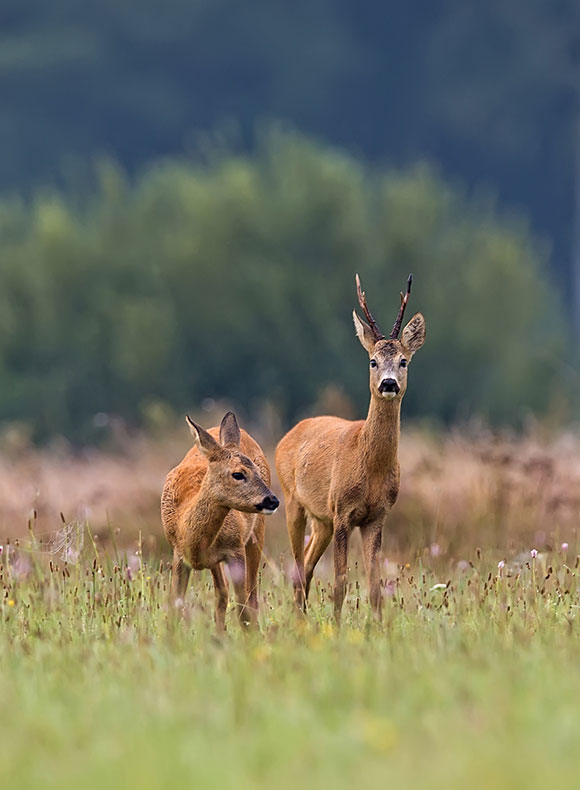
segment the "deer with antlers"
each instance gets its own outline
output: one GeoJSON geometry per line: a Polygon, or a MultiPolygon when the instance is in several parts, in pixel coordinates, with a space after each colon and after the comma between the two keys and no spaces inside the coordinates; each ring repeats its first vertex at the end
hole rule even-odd
{"type": "Polygon", "coordinates": [[[168,474],[162,493],[161,509],[164,532],[174,552],[172,574],[172,595],[175,600],[184,599],[191,569],[210,568],[216,592],[216,623],[219,631],[224,629],[228,597],[228,585],[223,563],[227,564],[233,583],[240,622],[244,626],[256,624],[258,605],[258,574],[264,539],[264,516],[273,513],[280,503],[270,489],[270,469],[261,448],[249,434],[240,428],[232,411],[224,416],[220,426],[207,431],[186,416],[194,440],[194,446],[177,467],[168,474]]]}
{"type": "Polygon", "coordinates": [[[297,606],[305,610],[314,569],[334,536],[334,613],[339,622],[347,585],[347,564],[349,539],[354,527],[360,527],[364,562],[372,610],[380,618],[382,605],[379,558],[384,520],[398,497],[400,475],[398,459],[401,402],[407,388],[407,366],[415,352],[423,345],[425,338],[425,320],[421,313],[415,314],[404,328],[399,340],[404,313],[410,296],[412,276],[409,276],[406,293],[401,295],[401,307],[389,338],[383,335],[368,308],[365,295],[356,274],[358,302],[368,322],[363,321],[354,310],[353,319],[357,336],[370,357],[370,404],[366,420],[348,421],[331,415],[302,420],[282,438],[276,449],[276,466],[285,497],[287,526],[295,562],[294,593],[297,606]],[[312,532],[305,549],[305,531],[308,520],[312,532]]]}

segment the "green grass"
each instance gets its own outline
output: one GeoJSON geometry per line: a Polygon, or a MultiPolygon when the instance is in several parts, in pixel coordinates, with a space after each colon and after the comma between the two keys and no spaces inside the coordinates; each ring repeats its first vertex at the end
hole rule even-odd
{"type": "Polygon", "coordinates": [[[333,625],[327,584],[319,585],[306,623],[294,616],[287,579],[267,566],[264,571],[260,634],[242,634],[229,611],[227,635],[218,640],[212,624],[213,595],[208,574],[195,580],[184,616],[178,616],[167,602],[168,571],[144,564],[128,581],[126,569],[104,558],[71,566],[38,564],[25,578],[12,571],[4,551],[0,603],[0,786],[10,788],[289,788],[415,787],[436,788],[578,787],[577,745],[580,741],[580,591],[574,557],[548,556],[510,570],[511,575],[498,576],[496,560],[474,558],[474,566],[450,572],[442,562],[433,569],[402,568],[386,599],[383,624],[370,621],[364,592],[358,597],[356,568],[340,632],[333,625]]]}

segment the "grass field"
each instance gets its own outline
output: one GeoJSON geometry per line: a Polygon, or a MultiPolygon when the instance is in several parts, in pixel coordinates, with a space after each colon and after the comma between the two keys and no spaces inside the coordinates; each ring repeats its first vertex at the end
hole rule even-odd
{"type": "Polygon", "coordinates": [[[183,614],[168,606],[169,573],[162,562],[98,549],[87,540],[79,563],[65,565],[61,558],[30,553],[31,563],[23,570],[16,553],[3,549],[0,582],[0,786],[10,788],[281,788],[423,787],[428,788],[534,788],[578,786],[580,727],[580,590],[576,546],[511,557],[498,569],[498,556],[479,552],[451,564],[436,551],[424,562],[385,565],[385,611],[382,625],[369,620],[364,586],[354,559],[341,631],[332,622],[327,568],[323,568],[307,622],[294,615],[287,574],[265,562],[261,599],[261,633],[242,634],[229,610],[227,635],[218,640],[212,624],[213,595],[209,574],[195,576],[183,614]]]}

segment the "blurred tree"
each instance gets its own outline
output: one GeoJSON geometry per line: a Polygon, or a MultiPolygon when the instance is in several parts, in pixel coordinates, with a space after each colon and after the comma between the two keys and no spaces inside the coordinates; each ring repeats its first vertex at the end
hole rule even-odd
{"type": "Polygon", "coordinates": [[[479,0],[467,4],[458,0],[446,0],[430,41],[427,58],[431,115],[457,145],[456,162],[464,171],[486,166],[492,179],[503,184],[506,197],[528,205],[537,224],[556,235],[556,251],[579,337],[580,332],[580,5],[574,0],[479,0]]]}
{"type": "Polygon", "coordinates": [[[88,197],[39,192],[30,203],[0,202],[0,419],[32,419],[40,437],[63,431],[80,441],[94,436],[93,415],[110,411],[138,424],[150,402],[164,402],[182,411],[208,397],[226,397],[250,408],[268,398],[287,419],[306,410],[330,385],[338,383],[364,413],[368,397],[366,357],[355,339],[350,314],[355,302],[354,271],[359,271],[380,324],[389,328],[397,311],[398,293],[411,269],[414,273],[413,309],[421,309],[427,317],[428,343],[413,366],[406,407],[409,414],[454,418],[482,412],[494,421],[517,421],[529,411],[541,413],[564,385],[556,360],[564,337],[556,297],[542,280],[546,257],[522,221],[502,217],[492,203],[448,184],[432,169],[424,167],[399,172],[374,169],[372,175],[359,160],[294,134],[264,130],[255,157],[218,150],[203,160],[164,161],[146,170],[133,185],[112,161],[98,167],[95,192],[88,197]]]}
{"type": "Polygon", "coordinates": [[[246,5],[232,0],[132,0],[77,3],[70,0],[5,0],[0,7],[0,87],[3,103],[0,125],[0,183],[4,189],[34,190],[39,183],[84,187],[82,163],[104,153],[119,161],[130,175],[159,157],[194,149],[201,134],[226,127],[243,150],[253,146],[255,124],[263,119],[282,119],[309,133],[379,163],[386,160],[402,166],[418,160],[434,160],[472,185],[486,179],[506,202],[524,207],[541,234],[548,233],[556,244],[550,265],[557,270],[567,300],[572,292],[571,248],[574,235],[574,186],[579,42],[578,5],[572,0],[489,0],[398,3],[391,0],[294,0],[258,0],[246,5]]]}

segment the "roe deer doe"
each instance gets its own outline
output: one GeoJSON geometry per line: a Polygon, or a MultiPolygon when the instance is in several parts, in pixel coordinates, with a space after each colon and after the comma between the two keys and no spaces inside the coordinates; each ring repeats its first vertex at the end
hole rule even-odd
{"type": "Polygon", "coordinates": [[[172,593],[175,599],[184,598],[191,569],[210,568],[216,591],[216,623],[219,630],[224,630],[228,596],[228,585],[222,561],[228,565],[234,588],[241,625],[256,624],[258,604],[258,572],[264,540],[264,517],[277,509],[279,502],[270,489],[270,469],[262,450],[249,434],[239,428],[234,414],[228,411],[219,427],[206,431],[186,416],[195,443],[180,464],[168,474],[163,490],[161,502],[162,521],[166,536],[173,550],[172,593]]]}
{"type": "Polygon", "coordinates": [[[282,438],[276,449],[276,465],[285,498],[287,526],[295,562],[294,590],[296,605],[305,610],[314,568],[334,536],[334,615],[339,621],[347,584],[347,561],[349,537],[354,527],[360,527],[370,601],[373,610],[380,618],[382,603],[379,561],[383,524],[398,495],[400,476],[398,458],[401,402],[407,386],[407,366],[413,355],[425,341],[425,319],[419,312],[412,317],[399,338],[404,312],[410,293],[412,277],[409,277],[406,295],[401,294],[401,307],[392,331],[388,339],[381,333],[369,310],[357,274],[356,279],[358,300],[367,320],[368,325],[353,311],[356,334],[370,356],[370,406],[366,420],[351,421],[329,416],[306,419],[300,422],[282,438]],[[307,520],[312,528],[306,549],[304,540],[307,520]]]}

